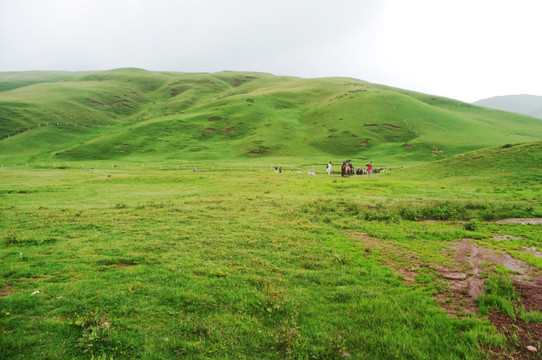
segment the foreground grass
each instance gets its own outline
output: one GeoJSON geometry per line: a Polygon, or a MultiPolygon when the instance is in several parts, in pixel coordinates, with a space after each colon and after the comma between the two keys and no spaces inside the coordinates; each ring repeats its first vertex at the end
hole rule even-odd
{"type": "MultiPolygon", "coordinates": [[[[196,359],[263,358],[327,359],[346,357],[356,358],[483,359],[483,349],[503,346],[504,340],[487,322],[474,318],[452,318],[442,311],[426,290],[408,287],[376,256],[366,256],[365,247],[348,237],[348,229],[369,232],[377,238],[392,240],[417,248],[434,248],[467,235],[461,225],[427,229],[427,225],[412,221],[416,217],[454,219],[458,220],[540,215],[540,203],[529,199],[512,202],[513,193],[489,197],[486,187],[446,186],[407,182],[394,175],[346,179],[323,176],[313,177],[265,172],[188,173],[153,170],[34,170],[18,169],[0,171],[0,235],[0,358],[49,358],[86,359],[96,357],[164,359],[182,356],[196,359]]],[[[533,233],[524,233],[525,241],[539,241],[540,230],[536,226],[533,233]]],[[[491,230],[490,225],[477,236],[483,239],[491,230]]]]}

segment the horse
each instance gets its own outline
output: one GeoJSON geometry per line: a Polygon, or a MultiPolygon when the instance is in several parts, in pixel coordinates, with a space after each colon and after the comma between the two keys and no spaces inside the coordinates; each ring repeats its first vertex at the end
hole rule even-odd
{"type": "Polygon", "coordinates": [[[347,176],[351,176],[352,174],[352,169],[349,164],[346,164],[346,163],[342,165],[341,170],[341,176],[343,177],[347,176]]]}

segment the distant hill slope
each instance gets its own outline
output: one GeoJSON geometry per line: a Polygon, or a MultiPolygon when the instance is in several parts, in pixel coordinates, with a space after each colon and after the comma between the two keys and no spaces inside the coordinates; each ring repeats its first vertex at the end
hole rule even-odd
{"type": "MultiPolygon", "coordinates": [[[[542,167],[538,166],[542,161],[542,141],[537,141],[520,144],[509,144],[473,151],[430,163],[413,166],[401,172],[401,177],[429,181],[445,181],[450,178],[455,185],[462,182],[471,183],[483,183],[491,187],[499,187],[506,186],[515,189],[520,199],[528,193],[535,200],[540,200],[540,194],[542,190],[542,167]]],[[[500,191],[491,189],[487,191],[500,191]]]]}
{"type": "Polygon", "coordinates": [[[0,73],[0,91],[4,91],[14,89],[25,86],[48,82],[54,82],[73,79],[87,73],[85,72],[74,72],[52,71],[27,71],[23,72],[8,72],[0,73]]]}
{"type": "Polygon", "coordinates": [[[499,96],[480,100],[473,103],[475,105],[511,112],[517,113],[542,119],[542,96],[528,95],[510,95],[506,96],[499,96]]]}
{"type": "Polygon", "coordinates": [[[410,168],[404,172],[418,173],[418,177],[429,178],[433,177],[438,178],[464,176],[484,176],[490,173],[494,174],[498,177],[512,177],[516,175],[522,176],[527,174],[531,176],[537,175],[538,188],[542,188],[542,167],[533,165],[542,163],[542,141],[537,141],[519,144],[507,144],[495,147],[486,148],[454,156],[449,158],[410,168]]]}
{"type": "Polygon", "coordinates": [[[369,83],[351,78],[332,78],[306,79],[248,72],[190,73],[155,72],[130,68],[88,73],[59,73],[32,74],[0,73],[0,83],[9,79],[11,88],[0,92],[0,159],[64,159],[68,160],[121,159],[137,161],[141,159],[211,159],[269,157],[305,157],[392,160],[396,163],[426,162],[482,148],[542,139],[542,128],[538,119],[479,107],[453,100],[369,83]]]}

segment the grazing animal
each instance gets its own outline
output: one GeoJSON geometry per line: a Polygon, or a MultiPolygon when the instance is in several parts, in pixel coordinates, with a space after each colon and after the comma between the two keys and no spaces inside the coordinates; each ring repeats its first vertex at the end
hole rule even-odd
{"type": "Polygon", "coordinates": [[[352,175],[352,169],[348,163],[344,163],[341,168],[341,176],[345,177],[345,176],[347,177],[352,175]]]}

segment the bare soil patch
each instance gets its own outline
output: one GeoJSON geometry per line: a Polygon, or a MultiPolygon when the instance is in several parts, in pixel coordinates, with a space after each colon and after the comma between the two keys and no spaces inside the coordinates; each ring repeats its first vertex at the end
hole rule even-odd
{"type": "Polygon", "coordinates": [[[484,286],[484,273],[500,264],[513,272],[512,276],[517,284],[529,284],[529,280],[535,276],[533,268],[524,262],[506,253],[499,253],[494,250],[488,249],[478,244],[471,239],[462,239],[448,251],[447,258],[452,260],[452,265],[447,266],[431,263],[421,259],[419,255],[414,253],[406,254],[405,250],[388,242],[379,241],[368,234],[351,232],[349,235],[366,246],[366,251],[371,253],[371,249],[380,249],[383,253],[383,263],[391,268],[397,273],[403,276],[407,283],[414,283],[419,269],[424,268],[429,268],[439,273],[448,291],[435,296],[441,303],[444,309],[450,313],[456,315],[463,313],[476,313],[476,298],[482,295],[484,286]]]}
{"type": "Polygon", "coordinates": [[[95,100],[87,99],[90,100],[92,104],[103,106],[104,104],[95,100]]]}
{"type": "Polygon", "coordinates": [[[489,350],[490,359],[513,359],[517,360],[536,359],[541,359],[542,339],[542,324],[528,324],[520,319],[514,320],[507,316],[493,311],[489,315],[489,319],[496,327],[498,331],[505,335],[508,340],[509,346],[505,349],[498,350],[494,349],[489,350]],[[537,350],[537,352],[531,352],[526,348],[533,345],[537,350]]]}
{"type": "Polygon", "coordinates": [[[115,265],[119,268],[128,267],[139,265],[137,263],[121,262],[120,262],[115,265]]]}
{"type": "Polygon", "coordinates": [[[506,241],[507,240],[516,240],[521,239],[512,235],[505,234],[503,235],[495,235],[493,238],[496,240],[506,241]]]}
{"type": "Polygon", "coordinates": [[[497,221],[495,222],[498,224],[542,224],[542,218],[513,218],[511,219],[505,219],[497,221]]]}
{"type": "Polygon", "coordinates": [[[0,289],[0,297],[7,297],[12,293],[13,289],[13,287],[9,285],[7,285],[1,288],[0,289]]]}
{"type": "Polygon", "coordinates": [[[382,125],[386,126],[395,130],[399,130],[404,129],[400,126],[395,125],[391,124],[388,124],[386,123],[382,125]]]}
{"type": "MultiPolygon", "coordinates": [[[[382,241],[365,233],[352,232],[348,235],[362,245],[362,251],[369,257],[377,248],[382,255],[379,262],[392,268],[396,273],[401,275],[404,283],[415,285],[417,272],[424,267],[440,273],[440,279],[447,289],[438,293],[435,297],[445,311],[454,316],[460,316],[466,314],[475,314],[477,310],[476,300],[484,291],[484,279],[487,272],[498,265],[502,265],[511,271],[517,293],[521,298],[514,304],[516,308],[524,307],[525,311],[542,311],[542,275],[536,274],[535,269],[526,263],[506,253],[500,253],[494,250],[485,248],[473,240],[466,238],[460,240],[453,246],[443,250],[451,261],[451,265],[445,266],[428,262],[422,259],[420,255],[413,252],[407,253],[405,249],[386,241],[382,241]]],[[[491,311],[488,318],[496,327],[498,331],[505,335],[508,341],[508,346],[504,349],[488,349],[488,358],[503,359],[542,359],[542,324],[527,323],[518,316],[515,320],[506,315],[491,311]],[[527,346],[534,346],[538,351],[534,353],[528,350],[527,346]]],[[[503,236],[503,240],[515,238],[511,235],[503,236]]]]}

